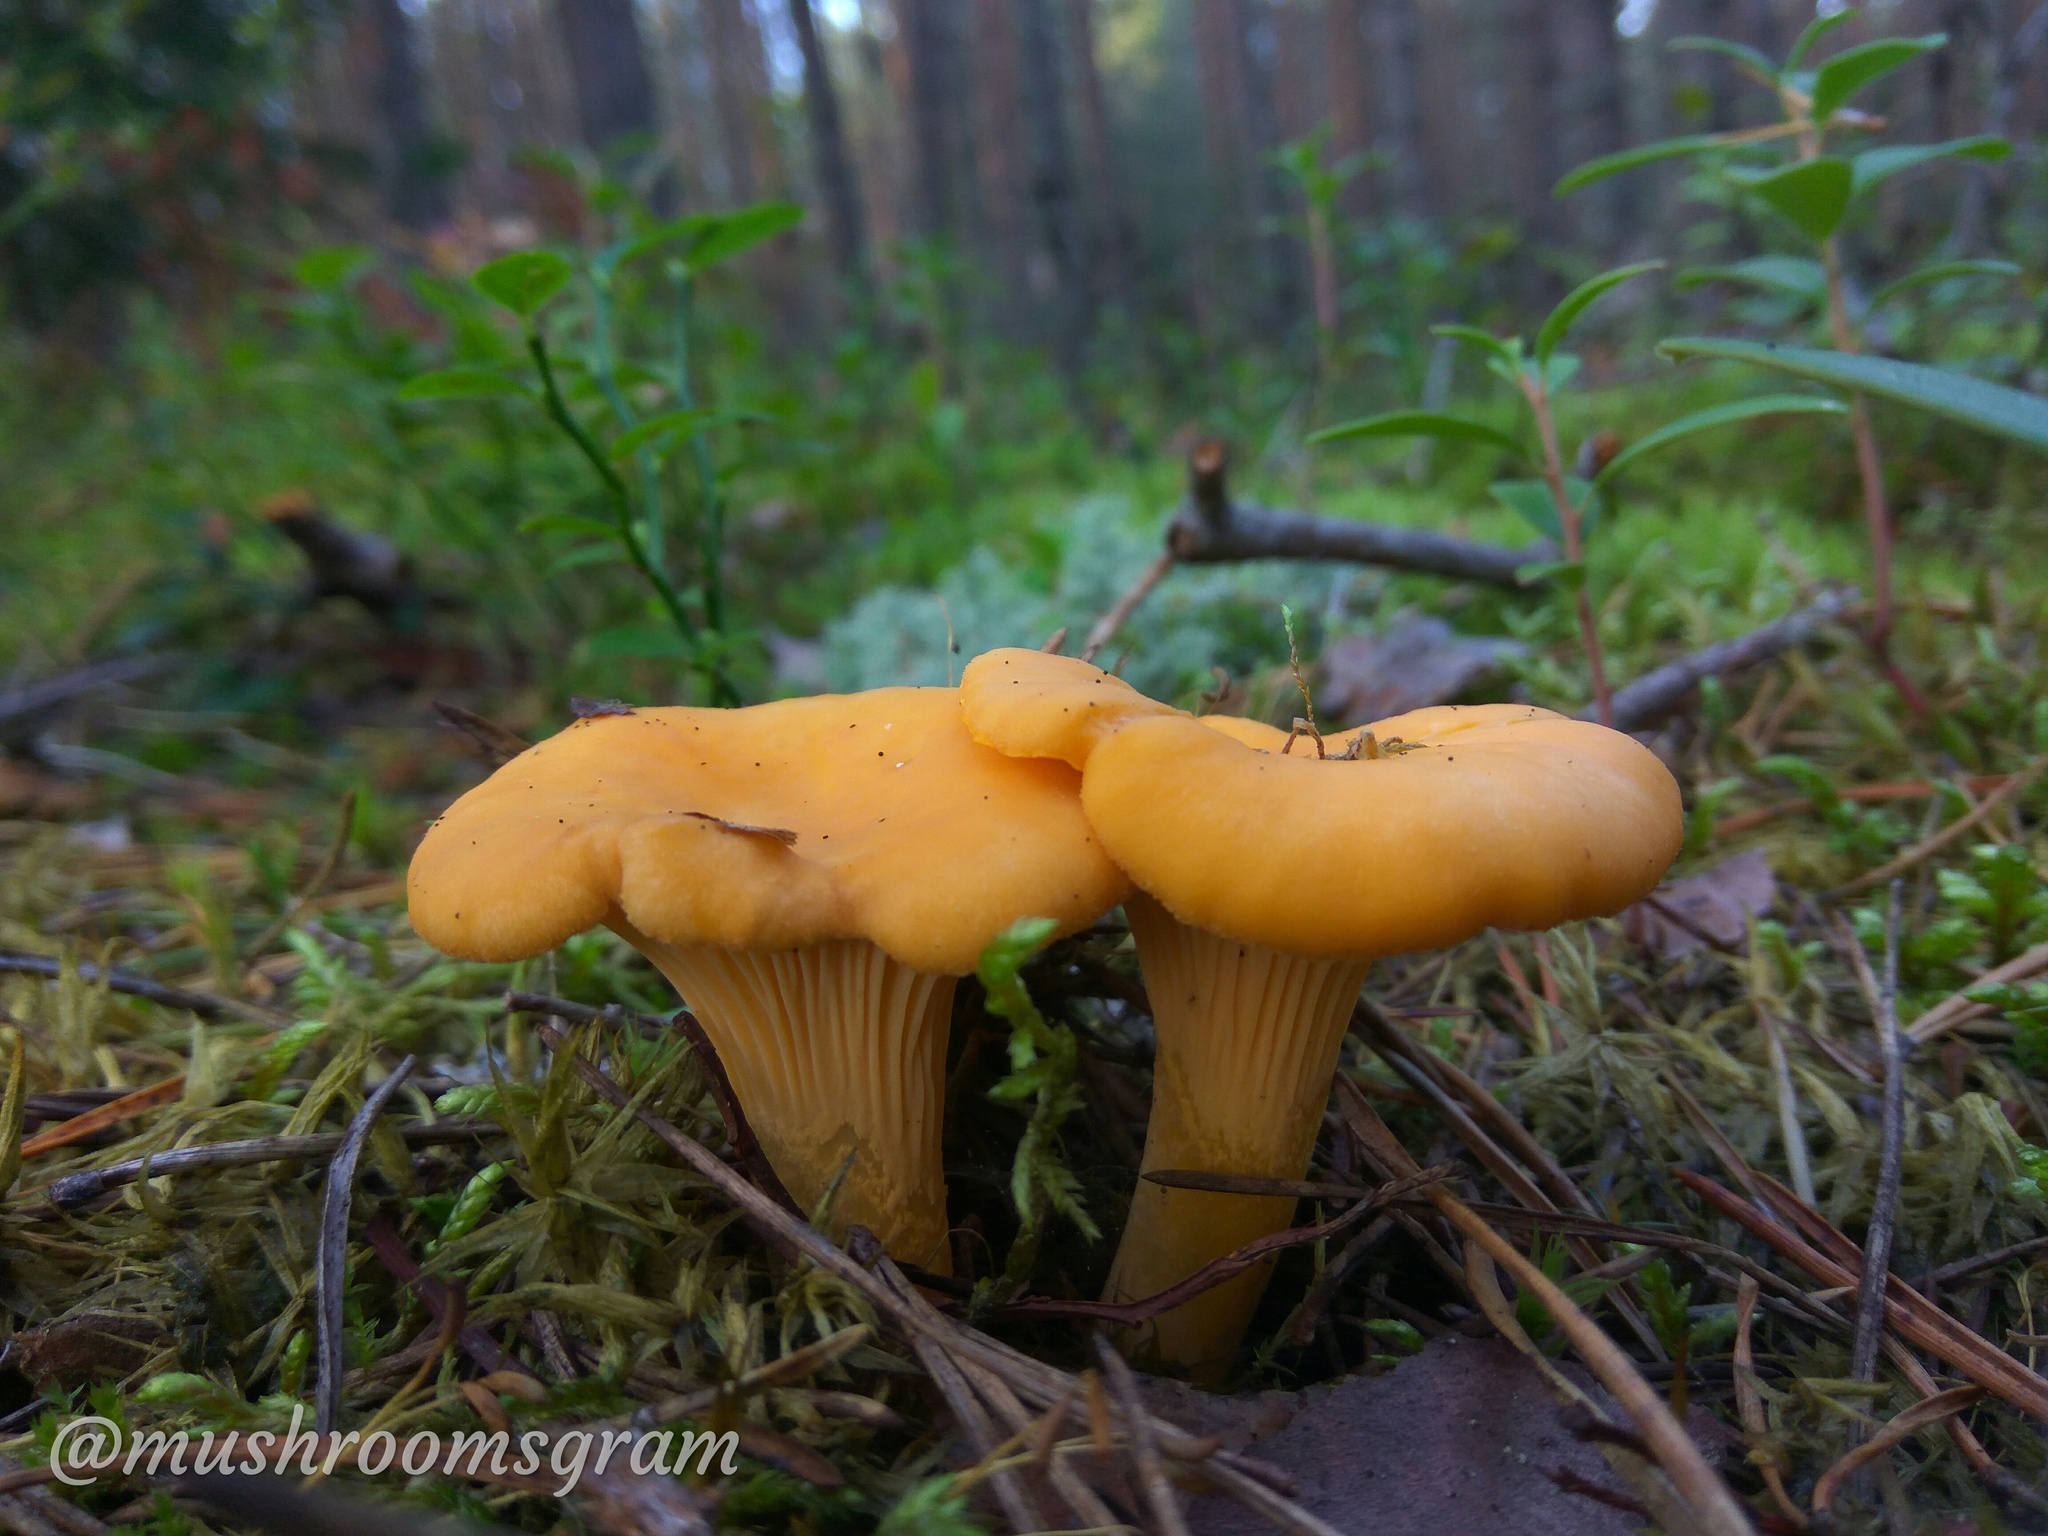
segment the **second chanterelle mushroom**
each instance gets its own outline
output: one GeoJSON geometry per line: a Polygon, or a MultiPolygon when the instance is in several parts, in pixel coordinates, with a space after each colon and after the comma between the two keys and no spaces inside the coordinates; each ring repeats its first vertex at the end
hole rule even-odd
{"type": "Polygon", "coordinates": [[[537,954],[603,923],[636,945],[672,980],[713,1040],[767,1157],[795,1198],[809,1208],[847,1167],[832,1209],[832,1227],[869,1226],[896,1256],[936,1271],[950,1269],[940,1139],[945,1042],[955,978],[972,970],[984,946],[1020,916],[1046,917],[1072,932],[1115,904],[1127,887],[1081,817],[1075,772],[1061,763],[1012,759],[972,741],[963,725],[956,690],[899,688],[730,709],[650,708],[584,719],[518,757],[459,799],[425,836],[408,876],[411,921],[427,941],[455,956],[499,962],[537,954]]]}
{"type": "MultiPolygon", "coordinates": [[[[1617,910],[1651,890],[1679,851],[1683,828],[1679,788],[1655,755],[1624,734],[1525,706],[1442,707],[1417,711],[1317,745],[1251,721],[1193,717],[1147,698],[1086,662],[1006,649],[976,658],[962,676],[961,703],[974,739],[1012,755],[1058,759],[1083,770],[1082,804],[1099,839],[1139,889],[1125,904],[1156,1023],[1154,1098],[1142,1167],[1298,1179],[1306,1168],[1348,1020],[1373,958],[1459,943],[1488,926],[1531,930],[1617,910]]],[[[1165,1187],[1140,1180],[1105,1295],[1123,1302],[1162,1292],[1209,1261],[1287,1223],[1295,1201],[1165,1187]]],[[[1213,1377],[1226,1367],[1266,1283],[1256,1270],[1157,1317],[1133,1342],[1140,1355],[1213,1377]]]]}

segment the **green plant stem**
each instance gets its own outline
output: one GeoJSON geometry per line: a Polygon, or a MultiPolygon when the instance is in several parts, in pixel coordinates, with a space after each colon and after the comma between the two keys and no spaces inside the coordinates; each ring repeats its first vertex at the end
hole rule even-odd
{"type": "MultiPolygon", "coordinates": [[[[544,407],[554,423],[568,435],[598,475],[613,509],[618,538],[629,558],[654,589],[666,612],[686,640],[695,639],[696,629],[681,598],[668,578],[650,561],[634,524],[629,489],[594,441],[569,410],[557,384],[545,342],[537,331],[528,331],[527,343],[542,385],[544,407]]],[[[702,667],[718,689],[728,687],[716,666],[702,667]]]]}
{"type": "MultiPolygon", "coordinates": [[[[591,274],[590,280],[593,293],[593,377],[624,430],[638,425],[639,419],[617,382],[610,279],[591,274]]],[[[658,465],[650,451],[643,449],[635,455],[642,482],[641,536],[651,564],[665,569],[665,523],[658,465]]]]}
{"type": "MultiPolygon", "coordinates": [[[[1894,622],[1891,521],[1883,483],[1882,466],[1864,395],[1851,396],[1851,429],[1863,499],[1871,565],[1872,614],[1864,638],[1873,656],[1911,712],[1924,717],[1931,711],[1927,699],[1893,659],[1889,645],[1894,622]]],[[[1832,234],[1820,242],[1830,336],[1837,350],[1851,354],[1860,353],[1860,342],[1850,316],[1836,238],[1832,234]]],[[[1823,153],[1822,133],[1810,117],[1810,100],[1795,91],[1780,89],[1781,104],[1798,141],[1799,160],[1810,161],[1823,153]]]]}
{"type": "Polygon", "coordinates": [[[1597,633],[1597,621],[1583,572],[1584,555],[1581,517],[1565,486],[1563,464],[1547,390],[1541,380],[1524,368],[1520,381],[1537,426],[1543,454],[1543,473],[1558,513],[1566,561],[1580,566],[1582,576],[1575,594],[1575,611],[1587,660],[1597,717],[1603,725],[1612,725],[1612,697],[1605,671],[1604,659],[1597,633]]]}
{"type": "MultiPolygon", "coordinates": [[[[699,480],[702,507],[699,528],[702,595],[708,627],[715,632],[724,630],[724,611],[722,577],[723,547],[723,509],[707,433],[700,428],[691,437],[692,454],[699,480]]],[[[676,297],[672,313],[672,344],[676,375],[674,388],[679,409],[696,409],[690,362],[690,279],[686,273],[675,276],[676,297]]]]}

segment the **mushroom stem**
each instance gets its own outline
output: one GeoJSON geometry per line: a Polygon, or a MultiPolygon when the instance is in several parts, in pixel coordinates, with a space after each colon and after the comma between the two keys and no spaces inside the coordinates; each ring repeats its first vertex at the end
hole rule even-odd
{"type": "Polygon", "coordinates": [[[835,941],[790,950],[753,950],[705,945],[671,945],[629,931],[624,935],[656,964],[684,997],[712,1040],[771,1165],[799,1204],[810,1210],[822,1198],[850,1152],[857,1154],[830,1208],[828,1224],[835,1237],[857,1223],[873,1231],[894,1257],[938,1273],[951,1273],[941,1145],[945,1055],[955,978],[913,970],[865,940],[835,941]]]}
{"type": "MultiPolygon", "coordinates": [[[[1143,1171],[1171,1168],[1263,1177],[1300,1178],[1308,1166],[1343,1036],[1370,962],[1308,958],[1187,926],[1150,898],[1139,894],[1124,902],[1154,1014],[1157,1043],[1152,1110],[1142,1162],[1143,1171]]],[[[1157,1294],[1212,1260],[1287,1225],[1297,1203],[1290,1197],[1259,1197],[1166,1187],[1140,1180],[1105,1290],[1106,1301],[1126,1302],[1157,1294]]],[[[1149,1362],[1186,1367],[1199,1382],[1222,1378],[1260,1300],[1271,1270],[1262,1266],[1153,1319],[1125,1337],[1125,1350],[1149,1362]]]]}

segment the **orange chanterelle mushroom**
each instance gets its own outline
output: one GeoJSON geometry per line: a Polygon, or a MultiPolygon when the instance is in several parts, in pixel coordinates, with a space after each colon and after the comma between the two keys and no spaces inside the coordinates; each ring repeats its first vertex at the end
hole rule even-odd
{"type": "Polygon", "coordinates": [[[955,689],[901,688],[732,709],[652,708],[582,720],[518,757],[459,799],[428,833],[409,870],[410,918],[424,939],[454,956],[499,962],[535,955],[596,924],[608,925],[647,955],[673,982],[712,1038],[769,1160],[797,1200],[811,1208],[847,1168],[831,1209],[832,1228],[866,1225],[901,1259],[939,1271],[950,1268],[940,1143],[944,1058],[954,978],[972,970],[983,948],[1019,916],[1047,917],[1072,932],[1115,904],[1128,888],[1080,815],[1077,773],[1060,763],[1016,760],[975,743],[964,728],[955,689]]]}
{"type": "MultiPolygon", "coordinates": [[[[1095,833],[1139,889],[1125,904],[1156,1021],[1154,1103],[1142,1166],[1293,1179],[1305,1172],[1346,1026],[1373,958],[1455,944],[1490,926],[1528,930],[1618,910],[1651,890],[1679,851],[1683,829],[1679,788],[1655,756],[1626,735],[1527,706],[1436,706],[1315,744],[1245,719],[1191,716],[1147,698],[1086,662],[1006,649],[976,658],[961,680],[962,707],[974,739],[1009,754],[1058,759],[1083,770],[1082,803],[1095,833]]],[[[1107,1299],[1123,1302],[1158,1293],[1218,1256],[1285,1224],[1295,1201],[1140,1184],[1108,1283],[1107,1299]]],[[[1266,1283],[1260,1269],[1157,1317],[1134,1342],[1140,1353],[1213,1375],[1227,1364],[1266,1283]]]]}

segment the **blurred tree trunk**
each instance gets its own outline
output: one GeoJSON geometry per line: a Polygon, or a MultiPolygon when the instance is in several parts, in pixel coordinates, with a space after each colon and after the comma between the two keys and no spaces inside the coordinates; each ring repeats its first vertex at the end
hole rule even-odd
{"type": "MultiPolygon", "coordinates": [[[[1369,150],[1375,138],[1373,115],[1373,55],[1367,36],[1367,0],[1324,0],[1323,52],[1332,129],[1331,150],[1333,160],[1369,150]]],[[[1340,210],[1354,219],[1370,213],[1372,176],[1363,174],[1351,179],[1341,194],[1340,210]]]]}
{"type": "Polygon", "coordinates": [[[842,279],[857,290],[866,289],[868,269],[862,202],[847,148],[838,96],[820,40],[810,0],[787,0],[789,16],[803,55],[805,75],[804,98],[820,194],[825,207],[828,237],[834,263],[842,279]]]}
{"type": "Polygon", "coordinates": [[[1206,193],[1204,215],[1197,251],[1196,306],[1198,327],[1213,340],[1222,340],[1223,320],[1230,307],[1226,296],[1244,293],[1247,283],[1246,235],[1249,223],[1244,171],[1244,52],[1237,29],[1238,0],[1195,0],[1193,21],[1197,55],[1206,193]]]}
{"type": "Polygon", "coordinates": [[[1242,153],[1251,194],[1252,229],[1264,271],[1269,322],[1285,330],[1302,319],[1306,252],[1292,232],[1294,209],[1287,174],[1274,160],[1283,141],[1277,97],[1282,86],[1275,69],[1282,55],[1277,36],[1281,8],[1271,0],[1236,0],[1232,40],[1239,55],[1244,104],[1242,153]]]}
{"type": "Polygon", "coordinates": [[[1078,374],[1091,317],[1065,108],[1066,98],[1051,0],[1018,0],[1024,124],[1027,136],[1030,202],[1035,217],[1037,250],[1045,257],[1043,281],[1035,271],[1026,271],[1034,294],[1050,317],[1056,355],[1068,376],[1078,374]]]}
{"type": "Polygon", "coordinates": [[[1379,34],[1378,55],[1383,64],[1376,77],[1385,101],[1384,121],[1390,162],[1385,175],[1394,208],[1414,217],[1428,212],[1425,133],[1421,93],[1422,47],[1421,26],[1414,0],[1373,0],[1369,18],[1379,34]]]}
{"type": "Polygon", "coordinates": [[[1121,197],[1103,89],[1094,49],[1092,0],[1065,0],[1066,39],[1079,112],[1085,192],[1090,214],[1090,272],[1093,291],[1128,309],[1134,304],[1136,290],[1133,270],[1129,215],[1121,197]]]}
{"type": "Polygon", "coordinates": [[[1413,82],[1416,131],[1416,211],[1444,219],[1482,211],[1500,180],[1498,156],[1481,152],[1482,134],[1492,130],[1476,122],[1474,109],[1482,97],[1470,75],[1475,63],[1461,19],[1444,6],[1419,0],[1393,0],[1393,13],[1405,31],[1403,42],[1412,57],[1398,61],[1395,68],[1413,82]]]}
{"type": "Polygon", "coordinates": [[[961,127],[955,104],[958,97],[959,61],[949,14],[954,0],[901,0],[898,10],[908,68],[909,110],[913,148],[913,225],[918,236],[930,240],[958,237],[962,221],[957,184],[961,127]]]}
{"type": "Polygon", "coordinates": [[[593,150],[602,151],[624,136],[654,133],[656,126],[655,97],[636,21],[634,0],[556,0],[556,17],[573,80],[581,140],[593,150]]]}
{"type": "Polygon", "coordinates": [[[1556,161],[1560,127],[1557,113],[1558,59],[1551,0],[1509,0],[1505,15],[1506,75],[1502,117],[1495,126],[1509,171],[1508,204],[1527,241],[1550,243],[1557,238],[1559,223],[1552,188],[1562,170],[1556,161]]]}
{"type": "Polygon", "coordinates": [[[426,230],[446,220],[450,212],[445,189],[433,166],[434,136],[424,73],[420,67],[413,21],[397,0],[372,0],[378,59],[374,88],[378,125],[376,167],[382,202],[387,215],[406,229],[426,230]]]}
{"type": "Polygon", "coordinates": [[[731,201],[741,207],[782,191],[784,182],[780,153],[775,137],[765,53],[758,29],[743,0],[701,0],[713,73],[714,95],[731,201]]]}
{"type": "Polygon", "coordinates": [[[986,260],[999,280],[999,309],[1007,329],[1018,335],[1029,329],[1031,307],[1027,279],[1031,233],[1026,204],[1024,85],[1018,36],[1016,0],[972,0],[972,41],[966,57],[972,83],[973,163],[982,218],[978,232],[986,260]]]}

